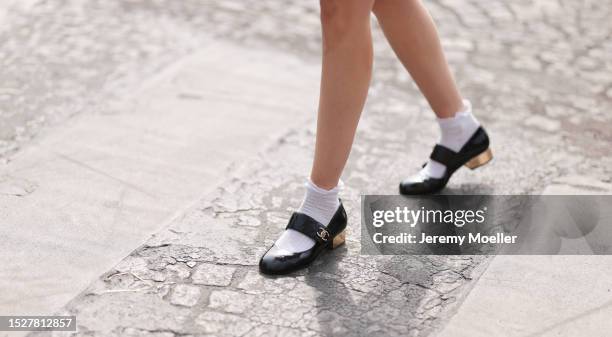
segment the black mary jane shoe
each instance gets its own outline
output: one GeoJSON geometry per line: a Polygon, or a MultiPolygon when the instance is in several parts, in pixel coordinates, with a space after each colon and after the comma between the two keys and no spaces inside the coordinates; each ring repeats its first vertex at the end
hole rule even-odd
{"type": "Polygon", "coordinates": [[[345,240],[345,230],[347,223],[347,215],[341,202],[338,209],[327,226],[321,224],[306,214],[296,212],[292,214],[286,229],[293,229],[311,238],[315,241],[315,245],[306,251],[288,254],[274,245],[262,256],[259,264],[259,268],[262,273],[272,275],[280,275],[290,273],[300,269],[306,267],[316,259],[323,250],[328,249],[333,249],[343,244],[345,240]]]}
{"type": "Polygon", "coordinates": [[[455,171],[464,165],[471,169],[474,169],[488,163],[492,158],[492,153],[489,147],[490,142],[487,134],[483,128],[480,126],[459,152],[455,152],[441,145],[437,144],[434,148],[430,156],[431,159],[445,165],[446,168],[444,176],[440,178],[435,178],[419,175],[402,181],[399,186],[399,193],[405,195],[416,195],[436,193],[444,188],[455,171]]]}

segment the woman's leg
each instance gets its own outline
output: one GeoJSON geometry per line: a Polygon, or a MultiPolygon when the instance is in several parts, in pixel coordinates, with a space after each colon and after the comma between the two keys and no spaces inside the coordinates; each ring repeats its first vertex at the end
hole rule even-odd
{"type": "Polygon", "coordinates": [[[323,41],[323,57],[315,152],[314,160],[310,178],[306,185],[306,193],[298,212],[293,215],[286,229],[275,243],[264,255],[260,261],[260,271],[269,274],[282,274],[308,265],[311,256],[320,250],[311,250],[323,244],[322,240],[332,247],[344,241],[343,231],[346,226],[347,218],[338,198],[338,181],[349,155],[359,118],[365,102],[370,81],[373,55],[370,26],[371,11],[375,0],[320,0],[323,41]],[[311,228],[319,228],[322,224],[328,231],[318,231],[316,237],[311,228]]]}
{"type": "Polygon", "coordinates": [[[310,178],[315,185],[323,189],[332,189],[336,186],[349,155],[356,129],[367,95],[372,70],[372,46],[370,26],[370,15],[375,0],[320,0],[323,41],[323,53],[322,72],[318,113],[316,143],[314,161],[310,178]]]}
{"type": "MultiPolygon", "coordinates": [[[[314,161],[309,182],[307,182],[305,196],[297,212],[307,215],[323,225],[327,225],[336,212],[340,205],[338,197],[338,186],[339,178],[349,155],[358,121],[366,99],[371,75],[372,61],[372,46],[370,26],[371,12],[374,0],[320,0],[323,40],[323,57],[315,152],[314,161]]],[[[275,244],[286,251],[303,251],[313,246],[315,241],[294,230],[286,230],[275,244]]]]}
{"type": "Polygon", "coordinates": [[[488,148],[488,137],[471,112],[471,103],[462,100],[445,58],[434,22],[426,9],[420,0],[376,0],[373,10],[387,38],[398,57],[409,72],[426,98],[437,116],[441,134],[437,147],[426,165],[418,174],[403,181],[400,185],[400,194],[423,194],[436,192],[444,188],[453,172],[465,163],[473,168],[483,165],[491,159],[491,154],[488,148]],[[460,155],[449,156],[448,150],[460,155]]]}
{"type": "Polygon", "coordinates": [[[376,0],[373,10],[390,44],[400,60],[409,72],[428,101],[433,110],[439,118],[453,117],[456,113],[462,109],[462,99],[450,71],[443,52],[434,22],[426,9],[420,0],[376,0]]]}

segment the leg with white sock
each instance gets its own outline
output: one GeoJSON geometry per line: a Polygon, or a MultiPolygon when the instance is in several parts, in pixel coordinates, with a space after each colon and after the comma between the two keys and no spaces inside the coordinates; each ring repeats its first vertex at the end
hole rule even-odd
{"type": "MultiPolygon", "coordinates": [[[[376,0],[373,10],[391,46],[402,63],[409,72],[421,91],[428,101],[437,118],[442,133],[438,144],[444,148],[434,149],[432,156],[439,159],[430,158],[425,167],[415,176],[400,184],[400,192],[404,194],[420,194],[436,192],[445,186],[451,173],[470,159],[479,155],[478,151],[488,151],[488,137],[472,114],[470,102],[462,99],[447,63],[434,22],[423,4],[420,0],[376,0]]],[[[478,163],[486,162],[486,158],[479,158],[478,163]]]]}
{"type": "MultiPolygon", "coordinates": [[[[348,2],[321,0],[321,12],[323,32],[323,57],[321,87],[317,124],[317,132],[315,154],[310,180],[306,183],[306,191],[303,202],[298,211],[312,217],[323,224],[327,224],[338,208],[339,179],[349,155],[358,121],[365,102],[371,74],[372,60],[371,34],[369,25],[371,6],[365,0],[362,4],[348,2]]],[[[314,241],[294,230],[288,230],[277,240],[277,245],[287,250],[303,251],[305,247],[314,245],[314,241]]]]}
{"type": "Polygon", "coordinates": [[[337,236],[341,236],[346,224],[346,215],[338,197],[340,177],[349,155],[357,126],[367,95],[371,75],[373,55],[370,26],[371,11],[375,0],[346,1],[342,0],[320,0],[323,41],[323,57],[315,152],[310,179],[306,184],[306,191],[304,199],[299,209],[292,217],[285,231],[260,261],[260,271],[269,274],[282,274],[305,266],[312,261],[322,246],[333,247],[332,242],[337,236]]]}
{"type": "Polygon", "coordinates": [[[437,119],[441,135],[430,156],[429,160],[418,173],[402,181],[399,186],[400,194],[413,195],[434,193],[444,189],[453,173],[463,165],[473,169],[483,165],[491,160],[492,154],[489,148],[489,137],[471,112],[471,105],[468,101],[464,101],[464,107],[452,117],[437,119]]]}

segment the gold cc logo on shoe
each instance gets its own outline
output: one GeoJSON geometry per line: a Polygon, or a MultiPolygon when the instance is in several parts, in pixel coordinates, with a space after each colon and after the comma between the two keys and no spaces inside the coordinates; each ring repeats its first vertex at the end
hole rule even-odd
{"type": "Polygon", "coordinates": [[[330,234],[327,230],[322,228],[318,233],[317,231],[317,236],[318,236],[325,242],[329,240],[330,234]]]}

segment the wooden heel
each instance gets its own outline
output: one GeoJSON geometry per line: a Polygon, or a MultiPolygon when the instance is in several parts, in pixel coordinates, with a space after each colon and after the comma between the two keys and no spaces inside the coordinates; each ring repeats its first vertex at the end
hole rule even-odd
{"type": "Polygon", "coordinates": [[[465,166],[473,170],[488,163],[493,157],[492,152],[489,148],[482,153],[474,157],[465,164],[465,166]]]}
{"type": "Polygon", "coordinates": [[[334,237],[331,248],[334,249],[340,246],[345,243],[346,235],[346,231],[344,230],[335,237],[334,237]]]}

